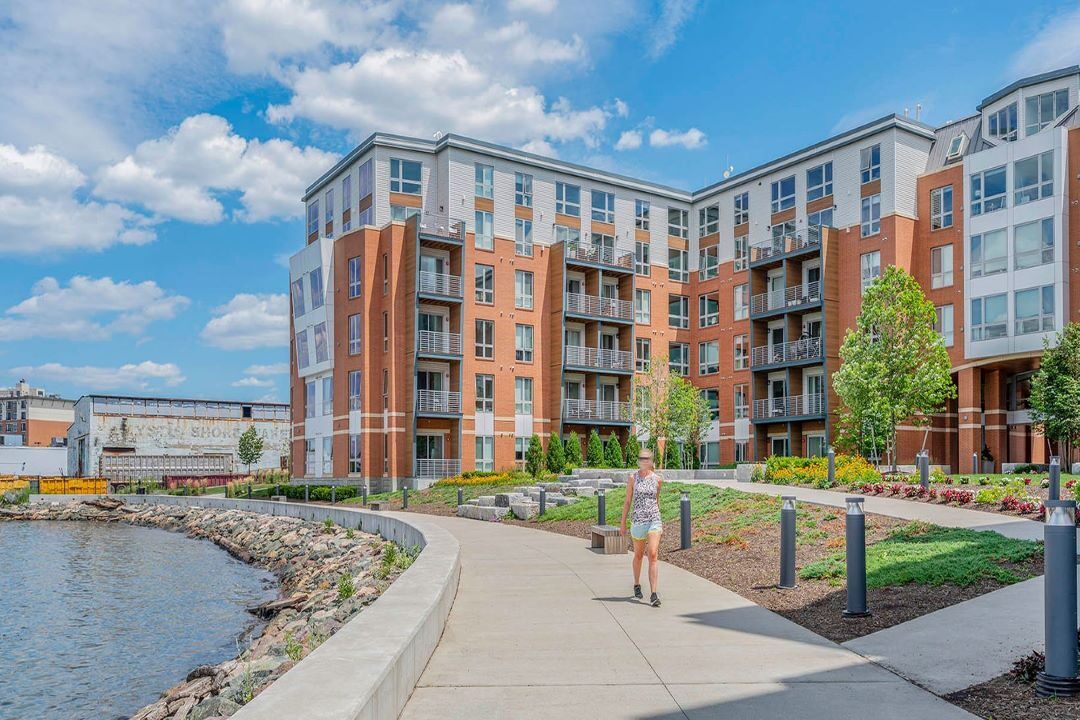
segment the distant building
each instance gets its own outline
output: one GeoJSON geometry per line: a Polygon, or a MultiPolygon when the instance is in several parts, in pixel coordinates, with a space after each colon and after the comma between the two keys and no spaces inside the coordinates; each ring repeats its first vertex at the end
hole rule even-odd
{"type": "Polygon", "coordinates": [[[68,475],[102,477],[117,481],[180,475],[193,476],[229,474],[247,471],[236,455],[239,436],[252,424],[264,439],[264,450],[261,460],[251,470],[283,467],[287,457],[291,431],[288,404],[90,395],[75,403],[74,418],[68,436],[68,475]]]}
{"type": "Polygon", "coordinates": [[[66,442],[67,431],[74,418],[75,401],[63,399],[40,388],[31,387],[25,380],[21,380],[12,388],[0,388],[0,445],[17,445],[62,447],[66,442]]]}

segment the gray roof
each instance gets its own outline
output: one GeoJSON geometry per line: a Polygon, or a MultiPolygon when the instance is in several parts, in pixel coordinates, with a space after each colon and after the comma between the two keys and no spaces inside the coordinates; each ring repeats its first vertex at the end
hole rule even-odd
{"type": "Polygon", "coordinates": [[[1059,69],[1023,78],[1014,82],[984,99],[976,109],[980,112],[985,107],[1021,88],[1040,83],[1080,73],[1080,66],[1075,65],[1059,69]]]}
{"type": "Polygon", "coordinates": [[[927,160],[926,173],[934,172],[946,166],[961,161],[962,157],[981,149],[981,116],[977,114],[966,118],[946,124],[936,130],[936,136],[927,160]],[[947,161],[946,156],[951,140],[963,132],[969,140],[961,156],[947,161]]]}
{"type": "Polygon", "coordinates": [[[1071,110],[1061,117],[1055,125],[1057,127],[1062,127],[1071,129],[1080,127],[1080,106],[1074,106],[1071,110]]]}

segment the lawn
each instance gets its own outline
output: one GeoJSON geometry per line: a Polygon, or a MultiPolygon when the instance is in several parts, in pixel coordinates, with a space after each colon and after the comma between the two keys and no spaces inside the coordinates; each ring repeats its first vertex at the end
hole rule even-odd
{"type": "MultiPolygon", "coordinates": [[[[713,510],[728,505],[737,498],[748,497],[748,494],[726,488],[722,489],[708,485],[666,482],[661,485],[660,506],[662,520],[667,521],[677,520],[680,514],[681,492],[688,491],[690,495],[692,518],[700,517],[713,510]]],[[[566,521],[589,521],[595,523],[598,515],[598,497],[582,496],[573,504],[555,507],[549,506],[541,522],[566,521]]],[[[607,490],[605,504],[607,524],[618,525],[621,519],[622,510],[626,495],[625,489],[621,487],[607,490]]]]}

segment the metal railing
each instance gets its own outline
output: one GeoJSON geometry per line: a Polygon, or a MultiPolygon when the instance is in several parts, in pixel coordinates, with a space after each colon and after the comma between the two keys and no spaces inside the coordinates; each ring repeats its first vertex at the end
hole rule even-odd
{"type": "Polygon", "coordinates": [[[634,253],[620,248],[597,244],[578,242],[568,244],[565,249],[566,259],[599,264],[626,269],[633,271],[634,253]]]}
{"type": "Polygon", "coordinates": [[[632,302],[619,299],[574,293],[566,293],[566,311],[569,312],[630,321],[634,319],[634,311],[632,302]]]}
{"type": "Polygon", "coordinates": [[[575,399],[566,399],[563,403],[563,420],[578,420],[620,422],[628,422],[632,421],[631,403],[627,402],[583,400],[575,399]]]}
{"type": "Polygon", "coordinates": [[[456,298],[463,297],[461,276],[425,271],[421,271],[419,279],[419,292],[456,298]]]}
{"type": "Polygon", "coordinates": [[[758,243],[750,246],[750,262],[753,263],[777,256],[814,246],[819,246],[821,242],[821,225],[808,227],[802,231],[775,237],[763,243],[758,243]]]}
{"type": "Polygon", "coordinates": [[[755,314],[809,303],[817,303],[820,299],[820,282],[812,282],[754,295],[751,299],[751,312],[755,314]]]}
{"type": "Polygon", "coordinates": [[[461,471],[461,463],[460,459],[428,459],[414,458],[414,473],[416,477],[428,479],[430,478],[439,479],[459,475],[461,471]]]}
{"type": "Polygon", "coordinates": [[[566,364],[570,365],[613,370],[629,371],[633,369],[633,352],[609,349],[600,349],[583,346],[566,346],[566,364]]]}
{"type": "Polygon", "coordinates": [[[461,393],[454,391],[431,390],[419,389],[417,393],[417,412],[422,413],[461,414],[461,393]]]}
{"type": "Polygon", "coordinates": [[[753,407],[753,417],[757,419],[819,415],[824,413],[824,396],[820,394],[810,394],[755,400],[753,407]]]}
{"type": "Polygon", "coordinates": [[[418,340],[418,351],[422,353],[430,353],[448,355],[462,355],[462,334],[443,332],[420,330],[418,340]]]}
{"type": "Polygon", "coordinates": [[[821,358],[822,352],[821,337],[812,337],[775,345],[757,347],[752,349],[751,363],[754,367],[759,366],[821,358]]]}
{"type": "Polygon", "coordinates": [[[430,236],[448,239],[457,242],[463,243],[465,239],[466,225],[464,220],[453,218],[446,214],[424,212],[421,216],[417,216],[418,232],[430,236]]]}

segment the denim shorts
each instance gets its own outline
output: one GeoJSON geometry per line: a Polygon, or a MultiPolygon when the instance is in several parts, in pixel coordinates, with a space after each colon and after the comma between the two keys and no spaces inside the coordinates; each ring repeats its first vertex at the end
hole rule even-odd
{"type": "Polygon", "coordinates": [[[634,523],[631,525],[630,534],[633,540],[646,540],[648,534],[653,532],[658,533],[662,533],[662,524],[660,520],[655,520],[650,522],[634,523]]]}

